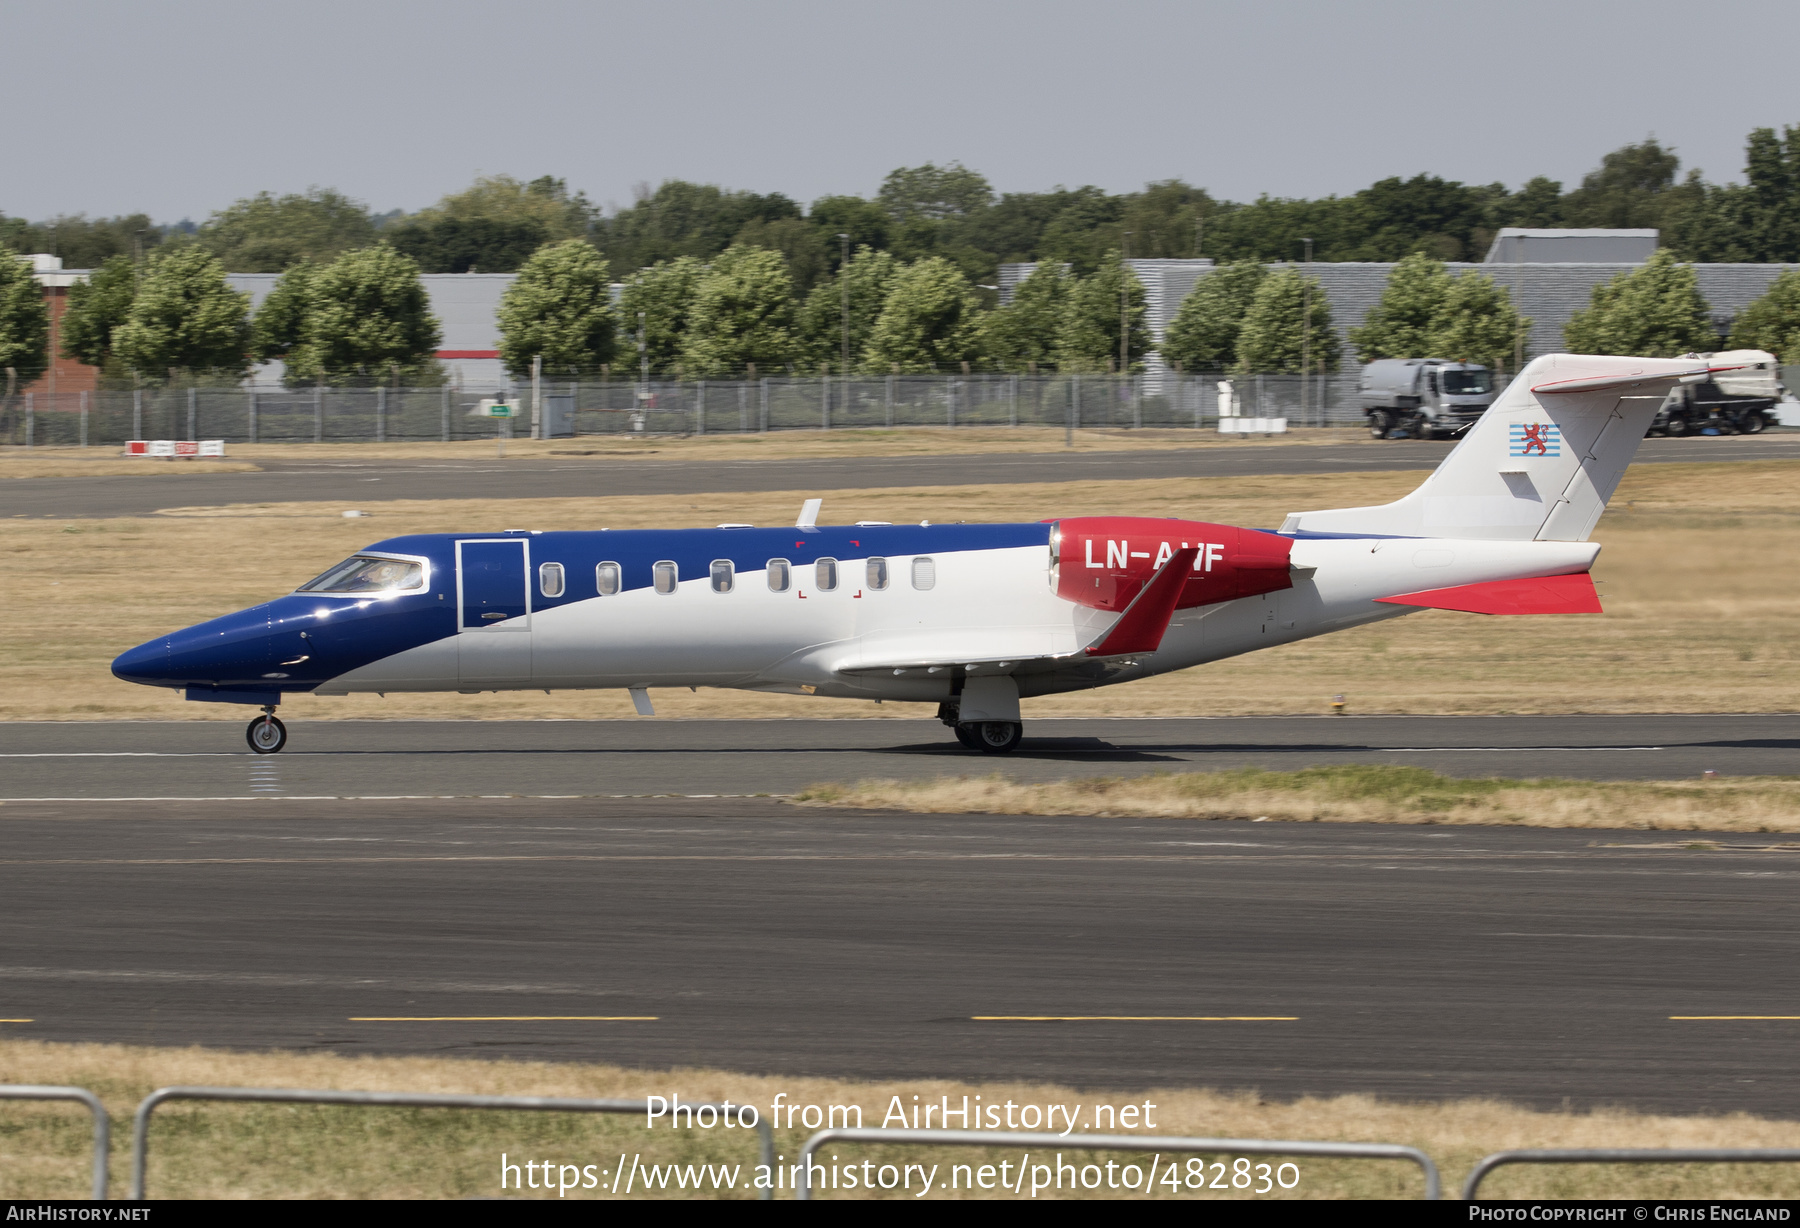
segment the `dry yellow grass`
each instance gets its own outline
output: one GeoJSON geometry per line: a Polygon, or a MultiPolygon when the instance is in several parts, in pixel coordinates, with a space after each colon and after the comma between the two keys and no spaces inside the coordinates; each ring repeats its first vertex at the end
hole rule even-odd
{"type": "Polygon", "coordinates": [[[260,467],[247,459],[166,460],[147,458],[124,458],[112,450],[58,449],[54,455],[37,455],[0,452],[0,478],[118,477],[123,476],[152,478],[174,474],[258,472],[260,467]]]}
{"type": "MultiPolygon", "coordinates": [[[[970,428],[912,427],[892,429],[772,432],[768,434],[687,436],[597,436],[537,441],[517,437],[505,442],[507,458],[563,459],[567,458],[721,460],[995,454],[1065,450],[1065,435],[1061,428],[970,428]]],[[[496,453],[495,441],[491,439],[459,441],[229,444],[225,460],[181,462],[121,458],[117,447],[0,448],[0,478],[248,471],[261,461],[322,460],[400,461],[434,459],[488,460],[496,453]]],[[[1382,445],[1360,430],[1306,428],[1280,436],[1220,436],[1213,431],[1087,429],[1074,432],[1071,448],[1077,451],[1130,451],[1193,447],[1255,447],[1278,443],[1382,445]]]]}
{"type": "MultiPolygon", "coordinates": [[[[1800,507],[1794,461],[1641,466],[1631,471],[1596,535],[1605,547],[1596,570],[1607,615],[1506,619],[1434,611],[1106,690],[1027,701],[1026,718],[1060,715],[1201,715],[1322,711],[1333,693],[1348,693],[1352,712],[1438,713],[1717,711],[1794,710],[1792,607],[1800,561],[1800,507]]],[[[12,606],[0,637],[0,719],[159,717],[239,720],[243,714],[115,681],[106,670],[112,656],[152,635],[262,601],[376,539],[402,533],[470,529],[684,526],[733,521],[788,524],[803,497],[824,493],[827,519],[994,520],[1109,512],[1168,515],[1268,527],[1292,510],[1383,501],[1413,488],[1419,474],[1377,473],[765,494],[364,503],[373,519],[344,520],[335,504],[289,504],[179,510],[151,518],[81,521],[14,521],[0,553],[0,585],[12,606]]],[[[630,714],[628,698],[612,691],[509,695],[300,698],[290,703],[299,718],[588,717],[630,714]]],[[[657,693],[658,710],[668,716],[910,716],[923,710],[850,701],[685,690],[657,693]]]]}
{"type": "MultiPolygon", "coordinates": [[[[418,1092],[640,1098],[655,1094],[769,1106],[778,1091],[797,1103],[862,1105],[865,1124],[878,1125],[894,1095],[905,1104],[980,1095],[988,1103],[1080,1105],[1154,1103],[1155,1134],[1405,1143],[1420,1148],[1439,1163],[1450,1197],[1478,1158],[1496,1150],[1524,1147],[1800,1147],[1800,1124],[1752,1117],[1647,1115],[1618,1110],[1539,1112],[1488,1099],[1412,1105],[1360,1095],[1272,1102],[1253,1094],[1169,1088],[1098,1091],[1031,1083],[881,1082],[754,1076],[704,1069],[640,1071],[604,1066],[469,1061],[58,1044],[0,1041],[0,1082],[61,1083],[87,1087],[100,1095],[114,1118],[113,1191],[122,1194],[129,1176],[129,1113],[155,1087],[177,1084],[375,1089],[418,1092]]],[[[645,1131],[639,1118],[174,1103],[159,1109],[153,1121],[148,1192],[162,1198],[438,1198],[498,1195],[499,1155],[611,1170],[621,1151],[655,1163],[755,1163],[755,1144],[734,1130],[645,1131]]],[[[1792,1165],[1504,1169],[1483,1186],[1486,1197],[1793,1198],[1800,1179],[1792,1165]]],[[[0,1101],[0,1198],[77,1197],[87,1188],[88,1118],[80,1108],[0,1101]]],[[[1301,1161],[1298,1188],[1269,1195],[1290,1198],[1417,1197],[1423,1187],[1410,1164],[1301,1161]]],[[[949,1165],[1019,1161],[1018,1151],[857,1147],[839,1144],[826,1149],[846,1160],[949,1165]]],[[[778,1130],[777,1152],[792,1161],[808,1129],[778,1130]]],[[[933,1191],[933,1197],[1010,1197],[1000,1192],[933,1191]]],[[[1242,1197],[1242,1191],[1206,1189],[1183,1197],[1242,1197]]],[[[1144,1162],[1139,1154],[1111,1153],[1120,1162],[1144,1162]]],[[[511,1196],[546,1196],[528,1189],[511,1196]]]]}
{"type": "Polygon", "coordinates": [[[1097,777],[1024,784],[997,773],[984,777],[944,777],[910,782],[882,779],[812,785],[794,798],[802,804],[939,813],[1061,814],[1212,820],[1258,818],[1274,821],[1430,824],[1489,824],[1536,827],[1775,833],[1800,832],[1800,778],[1754,778],[1656,783],[1454,778],[1407,766],[1345,766],[1282,772],[1242,769],[1203,773],[1164,773],[1130,778],[1097,777]]]}

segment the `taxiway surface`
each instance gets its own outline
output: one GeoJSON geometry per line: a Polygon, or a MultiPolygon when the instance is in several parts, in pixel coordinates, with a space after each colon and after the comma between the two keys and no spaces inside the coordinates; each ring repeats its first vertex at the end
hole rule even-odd
{"type": "Polygon", "coordinates": [[[1800,759],[1800,716],[1707,714],[1516,717],[1359,716],[1028,720],[1020,751],[1000,759],[965,751],[936,720],[901,720],[289,721],[290,747],[275,757],[251,754],[238,722],[57,722],[0,724],[0,799],[42,798],[608,796],[787,794],[813,783],[874,777],[912,779],[998,770],[1023,781],[1251,766],[1282,770],[1346,763],[1411,764],[1458,776],[1556,776],[1595,779],[1697,779],[1706,769],[1732,775],[1792,773],[1800,759]]]}
{"type": "Polygon", "coordinates": [[[1611,1104],[1659,1110],[1796,1114],[1800,848],[1772,837],[1726,836],[1707,846],[1657,833],[895,814],[809,810],[766,799],[461,799],[440,801],[10,802],[0,808],[0,1013],[4,1035],[59,1040],[576,1060],[880,1078],[1045,1079],[1092,1089],[1200,1085],[1292,1096],[1356,1091],[1410,1098],[1501,1096],[1540,1106],[1611,1104]]]}
{"type": "MultiPolygon", "coordinates": [[[[437,459],[411,461],[306,459],[261,461],[261,473],[149,472],[142,478],[96,477],[16,478],[0,481],[0,515],[75,518],[141,516],[164,508],[292,501],[336,503],[352,508],[382,500],[569,497],[815,490],[828,491],[904,487],[1434,469],[1454,444],[1444,441],[1367,441],[1336,444],[1243,444],[1112,452],[1064,452],[898,457],[851,457],[790,460],[609,460],[589,458],[437,459]]],[[[1800,432],[1756,436],[1644,440],[1635,464],[1800,458],[1800,432]]]]}

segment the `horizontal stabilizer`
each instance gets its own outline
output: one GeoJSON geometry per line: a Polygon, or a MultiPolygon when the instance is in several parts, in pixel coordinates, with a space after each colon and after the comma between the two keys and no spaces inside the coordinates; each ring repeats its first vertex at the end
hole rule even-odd
{"type": "MultiPolygon", "coordinates": [[[[1173,616],[1190,573],[1200,552],[1198,547],[1189,546],[1175,551],[1133,600],[1102,641],[1086,649],[1088,656],[1102,657],[1154,652],[1159,646],[1173,616]]],[[[1281,560],[1284,570],[1287,560],[1281,560]]]]}
{"type": "Polygon", "coordinates": [[[1413,607],[1432,608],[1491,615],[1572,614],[1603,612],[1591,577],[1587,572],[1529,579],[1494,581],[1418,592],[1376,599],[1381,602],[1413,607]]]}
{"type": "Polygon", "coordinates": [[[1626,372],[1548,381],[1531,386],[1531,393],[1538,395],[1564,394],[1605,390],[1623,390],[1637,387],[1651,380],[1666,381],[1672,378],[1684,383],[1701,381],[1716,370],[1732,370],[1736,367],[1710,368],[1706,363],[1700,362],[1687,371],[1661,371],[1654,373],[1641,369],[1626,372]]]}

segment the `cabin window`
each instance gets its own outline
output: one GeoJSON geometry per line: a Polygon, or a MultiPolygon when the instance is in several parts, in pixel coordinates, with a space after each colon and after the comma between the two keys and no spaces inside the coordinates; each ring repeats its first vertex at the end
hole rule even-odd
{"type": "Polygon", "coordinates": [[[348,559],[300,587],[299,592],[356,594],[417,589],[424,585],[424,573],[421,563],[405,560],[359,555],[348,559]]]}
{"type": "Polygon", "coordinates": [[[732,590],[734,581],[734,569],[731,560],[715,560],[710,565],[710,582],[712,591],[716,593],[728,593],[732,590]]]}
{"type": "Polygon", "coordinates": [[[913,587],[918,590],[929,590],[934,588],[936,578],[934,558],[926,557],[917,557],[912,560],[911,570],[913,587]]]}
{"type": "Polygon", "coordinates": [[[867,560],[866,571],[866,586],[872,590],[884,590],[888,585],[888,563],[886,559],[876,557],[867,560]]]}
{"type": "Polygon", "coordinates": [[[838,563],[836,559],[830,558],[820,558],[815,565],[815,587],[820,591],[833,591],[837,587],[838,577],[838,563]]]}
{"type": "Polygon", "coordinates": [[[766,565],[767,587],[774,592],[787,592],[791,583],[791,570],[789,561],[785,559],[769,559],[766,565]]]}
{"type": "Polygon", "coordinates": [[[547,598],[555,598],[563,595],[565,587],[565,576],[563,564],[554,562],[540,564],[539,573],[540,593],[547,598]]]}
{"type": "Polygon", "coordinates": [[[664,560],[653,563],[654,588],[657,593],[665,595],[673,594],[677,589],[679,581],[678,565],[675,561],[664,560]]]}
{"type": "Polygon", "coordinates": [[[599,596],[611,596],[619,593],[621,572],[619,563],[611,560],[597,563],[595,571],[596,589],[599,596]]]}

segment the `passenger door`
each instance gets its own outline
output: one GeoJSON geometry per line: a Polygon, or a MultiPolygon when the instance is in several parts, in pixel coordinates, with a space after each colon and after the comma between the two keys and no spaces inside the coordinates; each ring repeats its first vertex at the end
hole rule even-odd
{"type": "Polygon", "coordinates": [[[521,687],[531,685],[530,591],[527,583],[529,542],[523,539],[457,542],[459,633],[458,639],[459,681],[489,687],[521,687]]]}

